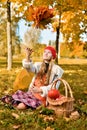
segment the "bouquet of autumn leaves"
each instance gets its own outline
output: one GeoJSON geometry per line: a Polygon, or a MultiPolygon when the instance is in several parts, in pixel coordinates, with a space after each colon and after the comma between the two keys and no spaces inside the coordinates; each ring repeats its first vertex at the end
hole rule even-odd
{"type": "Polygon", "coordinates": [[[26,19],[29,21],[33,21],[34,22],[33,26],[37,27],[38,29],[38,27],[42,29],[46,27],[44,26],[51,22],[51,19],[54,15],[54,9],[51,9],[46,6],[33,7],[32,4],[31,7],[30,5],[25,13],[26,19]]]}

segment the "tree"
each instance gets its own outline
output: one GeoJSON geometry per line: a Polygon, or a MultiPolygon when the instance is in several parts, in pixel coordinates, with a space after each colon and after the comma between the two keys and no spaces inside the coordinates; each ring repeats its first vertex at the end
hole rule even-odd
{"type": "Polygon", "coordinates": [[[5,22],[6,24],[5,13],[5,9],[4,11],[1,7],[0,10],[0,33],[1,31],[0,36],[0,55],[6,55],[6,25],[5,22]]]}
{"type": "Polygon", "coordinates": [[[30,0],[21,0],[23,1],[19,0],[18,1],[14,0],[1,0],[2,4],[4,3],[2,2],[6,2],[7,6],[7,38],[8,52],[8,59],[7,64],[8,62],[7,68],[9,71],[12,67],[12,36],[11,23],[11,2],[17,3],[20,4],[20,3],[25,5],[25,3],[27,3],[28,1],[28,3],[32,1],[30,0]]]}
{"type": "Polygon", "coordinates": [[[73,57],[77,58],[75,57],[80,58],[82,56],[83,52],[84,43],[80,42],[82,41],[77,41],[79,42],[77,43],[73,42],[75,43],[70,42],[68,46],[70,50],[70,55],[68,56],[73,57]]]}
{"type": "Polygon", "coordinates": [[[8,63],[7,61],[8,65],[7,67],[9,67],[6,69],[10,70],[12,66],[12,40],[11,36],[12,38],[11,27],[11,2],[8,0],[7,3],[7,38],[8,52],[8,63]]]}
{"type": "MultiPolygon", "coordinates": [[[[16,16],[21,18],[22,16],[25,20],[26,18],[25,14],[26,15],[27,14],[28,17],[27,18],[28,21],[33,21],[35,26],[41,28],[48,27],[44,25],[46,25],[52,22],[52,18],[54,17],[54,7],[56,10],[56,15],[58,15],[58,23],[56,27],[57,36],[56,37],[56,49],[58,54],[59,48],[59,38],[60,31],[61,31],[65,39],[71,40],[69,39],[71,38],[72,40],[76,39],[76,40],[80,38],[83,33],[87,34],[87,9],[86,11],[87,4],[87,0],[72,0],[74,1],[68,0],[47,0],[36,0],[32,1],[32,5],[34,6],[30,6],[29,2],[31,2],[31,0],[18,0],[18,3],[22,3],[17,5],[15,9],[16,13],[16,16]],[[28,4],[29,6],[28,10],[27,10],[28,4]],[[24,12],[28,12],[28,13],[24,13],[24,12]],[[80,23],[80,28],[79,26],[80,23]],[[27,11],[25,11],[26,9],[27,11]],[[70,16],[70,20],[69,18],[70,16]]],[[[16,0],[8,0],[11,2],[15,2],[17,4],[16,0]]],[[[1,1],[5,1],[7,0],[3,0],[1,1]]]]}
{"type": "MultiPolygon", "coordinates": [[[[6,24],[7,22],[7,18],[6,14],[7,14],[6,12],[6,8],[2,8],[2,7],[1,5],[0,12],[0,33],[1,31],[0,36],[0,55],[5,56],[7,56],[7,34],[6,30],[7,26],[6,24]]],[[[12,37],[12,54],[14,54],[14,51],[13,51],[16,46],[14,46],[18,44],[20,39],[19,38],[16,32],[17,32],[16,29],[18,25],[18,23],[17,25],[18,21],[15,17],[14,19],[14,14],[12,13],[11,19],[11,23],[12,37]]],[[[4,3],[3,6],[5,6],[4,3]]]]}
{"type": "MultiPolygon", "coordinates": [[[[83,17],[85,16],[81,15],[81,13],[86,12],[84,13],[85,15],[87,11],[86,10],[87,1],[85,0],[79,1],[81,0],[76,1],[78,0],[72,0],[74,1],[68,0],[55,0],[55,2],[54,7],[56,8],[58,17],[56,18],[59,20],[56,20],[55,29],[57,33],[55,34],[57,34],[56,37],[56,49],[58,54],[59,52],[59,37],[60,31],[61,31],[65,39],[67,37],[69,40],[72,36],[72,40],[75,40],[76,38],[76,41],[79,41],[81,37],[82,32],[83,34],[81,24],[81,22],[83,26],[85,25],[85,27],[82,28],[84,29],[84,28],[86,29],[87,28],[86,25],[87,21],[86,19],[84,23],[83,21],[84,21],[83,17]],[[66,28],[65,33],[63,29],[66,28]],[[66,20],[67,22],[67,27],[66,24],[66,20]],[[70,24],[69,22],[70,19],[70,24]],[[71,34],[70,32],[71,30],[71,34]]],[[[58,58],[57,61],[58,63],[58,58]]]]}
{"type": "MultiPolygon", "coordinates": [[[[87,1],[85,0],[79,1],[81,0],[76,1],[78,0],[72,0],[74,1],[68,0],[54,0],[56,1],[51,0],[45,1],[47,0],[42,1],[44,0],[34,0],[33,2],[33,6],[39,7],[41,4],[41,6],[44,5],[48,7],[51,7],[56,8],[56,13],[57,11],[56,15],[58,15],[58,21],[57,21],[58,23],[56,27],[56,44],[55,42],[56,46],[55,44],[57,52],[58,56],[59,54],[59,47],[60,31],[63,33],[64,39],[67,35],[68,38],[72,38],[71,37],[70,35],[72,35],[73,40],[76,39],[76,40],[78,39],[79,40],[81,36],[82,33],[81,26],[79,30],[79,25],[82,20],[83,15],[82,17],[80,14],[77,21],[75,17],[74,18],[72,22],[72,14],[78,14],[75,16],[78,16],[79,12],[81,12],[81,14],[84,10],[85,14],[84,12],[85,15],[87,11],[86,10],[87,1]],[[67,29],[65,33],[65,36],[64,33],[63,29],[65,28],[66,24],[65,24],[67,20],[68,26],[70,25],[69,22],[69,18],[70,16],[70,20],[72,24],[73,25],[77,25],[77,29],[76,31],[76,26],[71,26],[67,28],[65,29],[67,29]],[[71,31],[73,28],[72,34],[70,34],[69,36],[69,32],[67,30],[70,29],[71,27],[71,31]],[[80,19],[80,20],[79,22],[79,17],[80,19]],[[67,18],[66,16],[67,14],[67,18]],[[73,24],[74,23],[76,24],[73,24]]],[[[86,30],[86,16],[85,18],[83,26],[84,25],[85,25],[85,29],[84,33],[86,30]]],[[[58,63],[58,58],[56,62],[58,63]]],[[[51,22],[50,20],[49,23],[51,22]]],[[[43,19],[42,21],[44,21],[43,19]]]]}

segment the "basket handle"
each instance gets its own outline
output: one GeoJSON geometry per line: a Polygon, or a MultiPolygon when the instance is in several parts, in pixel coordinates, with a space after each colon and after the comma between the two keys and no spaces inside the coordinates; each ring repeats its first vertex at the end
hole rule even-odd
{"type": "Polygon", "coordinates": [[[70,94],[70,97],[73,98],[73,96],[72,91],[70,85],[63,79],[59,78],[53,82],[51,88],[54,86],[55,88],[57,87],[55,87],[57,82],[60,81],[62,81],[64,85],[65,89],[65,96],[68,97],[68,90],[70,94]]]}

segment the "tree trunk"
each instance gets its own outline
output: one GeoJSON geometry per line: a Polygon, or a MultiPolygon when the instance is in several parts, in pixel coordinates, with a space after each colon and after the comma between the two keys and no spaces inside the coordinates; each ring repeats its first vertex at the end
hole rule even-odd
{"type": "Polygon", "coordinates": [[[10,8],[11,4],[9,0],[7,2],[7,40],[8,52],[7,65],[7,69],[10,70],[11,70],[12,66],[12,42],[11,29],[11,6],[10,8]]]}
{"type": "Polygon", "coordinates": [[[57,53],[56,64],[58,64],[58,60],[60,56],[60,50],[59,46],[60,48],[59,41],[60,30],[61,20],[61,14],[60,12],[59,19],[59,25],[56,29],[56,51],[57,53]]]}

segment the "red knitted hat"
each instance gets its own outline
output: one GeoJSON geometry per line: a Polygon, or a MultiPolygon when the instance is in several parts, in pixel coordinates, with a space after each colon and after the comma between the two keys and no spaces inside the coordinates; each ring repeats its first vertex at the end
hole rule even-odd
{"type": "Polygon", "coordinates": [[[44,49],[47,49],[51,51],[53,58],[54,60],[56,57],[56,51],[52,46],[48,46],[44,49]]]}

